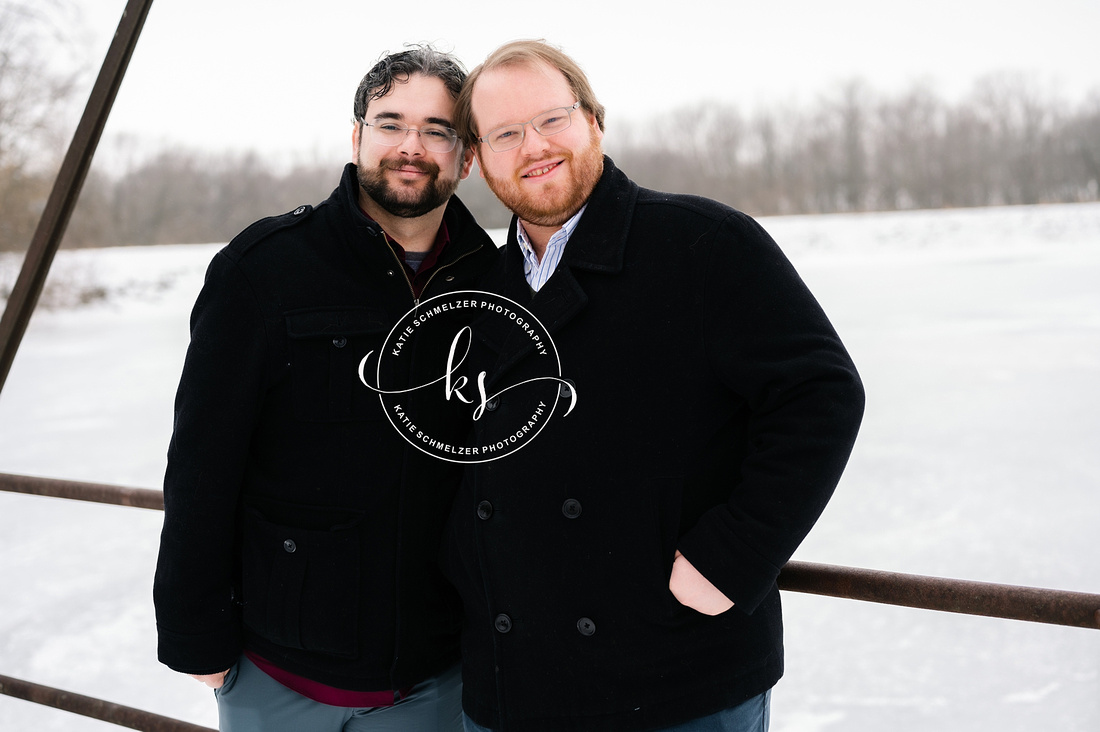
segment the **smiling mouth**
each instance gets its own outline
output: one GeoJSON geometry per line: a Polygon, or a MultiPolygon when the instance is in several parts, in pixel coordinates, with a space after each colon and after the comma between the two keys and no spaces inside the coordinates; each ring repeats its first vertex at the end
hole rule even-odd
{"type": "Polygon", "coordinates": [[[431,174],[435,172],[434,167],[427,163],[409,162],[407,163],[394,164],[392,163],[383,163],[380,167],[395,172],[409,174],[417,173],[422,174],[431,174]]]}
{"type": "Polygon", "coordinates": [[[535,178],[540,177],[548,173],[552,170],[561,165],[561,162],[552,163],[543,167],[533,170],[522,176],[524,178],[535,178]]]}

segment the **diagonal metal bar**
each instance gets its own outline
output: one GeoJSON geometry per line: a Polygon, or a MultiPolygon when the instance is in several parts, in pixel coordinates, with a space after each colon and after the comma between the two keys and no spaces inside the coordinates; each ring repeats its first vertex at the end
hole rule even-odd
{"type": "Polygon", "coordinates": [[[45,282],[49,270],[68,224],[117,93],[153,0],[129,0],[62,165],[24,260],[23,267],[10,295],[0,323],[0,392],[3,387],[45,282]]]}
{"type": "Polygon", "coordinates": [[[0,674],[0,694],[6,695],[110,723],[119,726],[145,732],[217,732],[209,728],[102,700],[6,676],[0,674]]]}

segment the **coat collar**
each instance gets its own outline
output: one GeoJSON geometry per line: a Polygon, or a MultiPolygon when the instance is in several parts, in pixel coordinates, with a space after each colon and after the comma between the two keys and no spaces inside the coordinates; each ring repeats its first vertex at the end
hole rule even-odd
{"type": "MultiPolygon", "coordinates": [[[[567,244],[561,261],[553,276],[540,291],[536,299],[553,299],[544,296],[561,289],[571,289],[577,283],[569,270],[574,269],[617,275],[623,268],[624,254],[634,209],[639,190],[638,186],[616,167],[610,157],[604,156],[603,172],[587,202],[587,207],[567,244]]],[[[510,295],[520,302],[527,302],[530,298],[523,275],[523,256],[517,240],[517,218],[512,216],[507,239],[507,267],[506,286],[510,295]],[[515,274],[518,269],[519,283],[515,274]]]]}
{"type": "Polygon", "coordinates": [[[616,274],[622,270],[626,242],[639,187],[617,168],[609,157],[604,156],[604,166],[602,175],[588,200],[587,207],[566,247],[562,261],[567,267],[611,274],[616,274]]]}
{"type": "MultiPolygon", "coordinates": [[[[345,233],[349,235],[347,242],[356,255],[371,267],[388,267],[400,262],[382,236],[382,226],[366,215],[359,206],[359,191],[358,172],[355,164],[350,162],[345,165],[339,186],[335,189],[327,202],[334,203],[346,212],[345,233]]],[[[450,240],[438,264],[447,264],[466,254],[483,248],[494,249],[494,245],[490,237],[474,220],[473,216],[456,195],[451,195],[444,212],[443,221],[447,226],[450,240]]]]}
{"type": "MultiPolygon", "coordinates": [[[[511,220],[506,254],[499,263],[503,269],[496,281],[497,292],[527,308],[553,336],[588,305],[589,298],[575,275],[579,270],[614,275],[622,272],[625,248],[639,186],[629,180],[605,155],[603,172],[588,201],[587,208],[566,246],[562,259],[554,273],[538,293],[532,294],[524,276],[524,261],[516,237],[516,216],[511,220]]],[[[521,337],[500,326],[487,328],[482,337],[501,355],[496,368],[506,369],[534,349],[529,338],[521,337]]]]}

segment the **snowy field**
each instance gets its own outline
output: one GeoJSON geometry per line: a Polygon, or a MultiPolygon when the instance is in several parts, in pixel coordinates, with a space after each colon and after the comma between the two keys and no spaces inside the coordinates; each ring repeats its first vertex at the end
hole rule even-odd
{"type": "MultiPolygon", "coordinates": [[[[869,407],[854,457],[832,503],[796,559],[930,575],[1100,593],[1096,546],[1100,509],[1100,204],[763,219],[827,310],[865,378],[869,407]]],[[[1100,632],[908,609],[785,592],[788,670],[773,697],[773,732],[1088,731],[1100,730],[1100,632]]],[[[188,313],[215,245],[60,252],[50,277],[107,297],[79,308],[63,307],[36,313],[0,399],[0,471],[158,489],[170,432],[173,395],[187,341],[188,313]]],[[[0,493],[0,673],[212,726],[217,717],[210,690],[157,664],[150,592],[160,520],[158,512],[0,493]]],[[[0,695],[0,730],[116,730],[111,726],[0,695]]],[[[0,259],[0,282],[13,281],[19,264],[0,259]]]]}

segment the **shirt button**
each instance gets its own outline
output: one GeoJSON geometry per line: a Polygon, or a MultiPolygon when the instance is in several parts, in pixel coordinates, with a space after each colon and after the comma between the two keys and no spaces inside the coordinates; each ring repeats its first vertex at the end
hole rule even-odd
{"type": "Polygon", "coordinates": [[[596,629],[593,621],[586,617],[582,617],[577,622],[577,628],[581,635],[586,637],[594,635],[596,629]]]}
{"type": "Polygon", "coordinates": [[[337,348],[341,348],[345,347],[347,343],[347,339],[344,337],[338,337],[333,339],[332,344],[337,348]]]}
{"type": "Polygon", "coordinates": [[[485,520],[489,519],[493,512],[493,505],[488,501],[481,501],[477,507],[477,514],[480,519],[485,520]]]}
{"type": "Polygon", "coordinates": [[[574,386],[573,382],[567,379],[560,383],[559,384],[559,398],[563,399],[567,399],[572,397],[574,386]]]}
{"type": "Polygon", "coordinates": [[[574,499],[567,499],[562,506],[562,512],[564,516],[570,519],[576,518],[581,514],[582,508],[580,502],[574,499]]]}
{"type": "Polygon", "coordinates": [[[283,547],[286,552],[290,553],[294,553],[296,550],[296,543],[292,539],[288,539],[283,542],[283,547]]]}
{"type": "Polygon", "coordinates": [[[512,622],[509,616],[505,614],[500,614],[495,618],[494,625],[495,629],[502,634],[507,633],[512,629],[512,622]]]}

